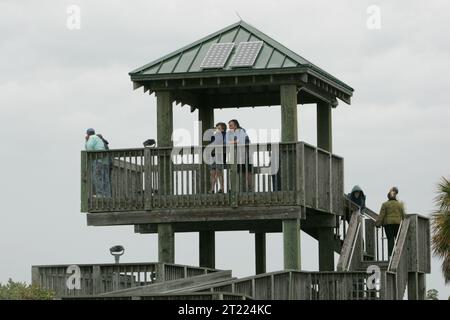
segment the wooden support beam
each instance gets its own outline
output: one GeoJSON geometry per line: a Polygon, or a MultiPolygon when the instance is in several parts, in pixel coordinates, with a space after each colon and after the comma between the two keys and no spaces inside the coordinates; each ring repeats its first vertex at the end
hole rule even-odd
{"type": "Polygon", "coordinates": [[[301,270],[301,264],[300,241],[300,219],[293,220],[283,220],[282,224],[283,234],[283,242],[284,264],[284,269],[286,270],[290,269],[297,270],[301,270]]]}
{"type": "Polygon", "coordinates": [[[162,263],[175,263],[175,237],[173,229],[171,224],[163,223],[165,224],[158,224],[158,261],[162,263]]]}
{"type": "Polygon", "coordinates": [[[215,235],[214,231],[200,231],[199,234],[199,266],[202,267],[215,268],[215,235]]]}
{"type": "Polygon", "coordinates": [[[123,225],[171,223],[181,222],[185,223],[190,222],[221,221],[234,221],[238,222],[259,220],[258,221],[268,220],[301,219],[301,208],[297,206],[275,206],[268,207],[264,206],[246,207],[242,206],[237,209],[232,207],[210,208],[206,207],[171,209],[161,209],[153,208],[152,212],[144,211],[103,212],[91,213],[87,214],[87,224],[90,226],[100,226],[123,225]]]}
{"type": "Polygon", "coordinates": [[[280,88],[281,113],[282,129],[282,133],[281,142],[298,142],[298,136],[297,131],[298,127],[297,118],[297,86],[293,84],[287,85],[281,85],[280,88]]]}
{"type": "Polygon", "coordinates": [[[266,233],[260,232],[256,232],[255,235],[255,273],[258,274],[266,273],[266,233]]]}
{"type": "Polygon", "coordinates": [[[280,97],[278,92],[254,92],[249,89],[248,92],[221,94],[223,93],[215,94],[210,94],[205,96],[205,102],[208,106],[216,108],[225,108],[246,107],[266,106],[271,105],[280,105],[280,97]]]}
{"type": "MultiPolygon", "coordinates": [[[[408,282],[407,286],[408,294],[408,300],[424,300],[426,295],[425,275],[424,273],[414,272],[408,272],[408,282]]],[[[403,297],[399,297],[400,299],[403,297]]]]}
{"type": "Polygon", "coordinates": [[[334,228],[318,228],[319,242],[319,271],[334,271],[334,247],[335,246],[334,239],[334,228]]]}
{"type": "MultiPolygon", "coordinates": [[[[214,109],[211,107],[203,105],[204,106],[199,107],[198,112],[198,120],[202,122],[202,130],[201,135],[202,137],[204,133],[207,129],[211,129],[214,128],[214,109]]],[[[211,142],[209,141],[204,141],[201,143],[205,144],[209,144],[211,142]]]]}
{"type": "Polygon", "coordinates": [[[89,183],[90,172],[88,167],[87,152],[82,150],[81,155],[81,191],[80,189],[81,197],[81,212],[88,212],[89,208],[89,191],[90,181],[89,183]]]}
{"type": "Polygon", "coordinates": [[[332,152],[332,106],[327,103],[321,102],[317,104],[317,146],[322,149],[332,152]]]}
{"type": "Polygon", "coordinates": [[[139,82],[133,81],[133,90],[135,90],[143,86],[143,84],[139,82]]]}
{"type": "Polygon", "coordinates": [[[157,101],[157,130],[158,146],[163,147],[172,146],[172,142],[171,137],[173,130],[173,108],[172,104],[173,100],[171,93],[168,91],[160,91],[156,93],[157,101]]]}

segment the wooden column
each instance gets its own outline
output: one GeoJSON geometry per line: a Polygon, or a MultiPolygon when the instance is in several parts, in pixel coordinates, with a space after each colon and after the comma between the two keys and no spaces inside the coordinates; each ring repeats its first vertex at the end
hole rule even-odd
{"type": "Polygon", "coordinates": [[[318,102],[317,105],[317,146],[322,149],[332,152],[332,108],[330,104],[322,102],[318,102]]]}
{"type": "Polygon", "coordinates": [[[408,292],[408,300],[424,300],[426,295],[426,291],[425,274],[423,273],[413,272],[409,272],[408,275],[408,282],[407,286],[408,292]]]}
{"type": "Polygon", "coordinates": [[[426,296],[426,274],[424,273],[418,273],[418,299],[421,300],[425,300],[426,296]]]}
{"type": "Polygon", "coordinates": [[[298,141],[298,137],[297,130],[298,132],[297,111],[297,85],[280,85],[281,111],[281,130],[282,128],[281,141],[284,142],[294,142],[298,141]]]}
{"type": "MultiPolygon", "coordinates": [[[[298,141],[297,100],[297,86],[292,84],[280,86],[281,116],[281,126],[282,130],[281,137],[281,142],[294,142],[298,141]]],[[[290,220],[283,220],[282,225],[283,239],[284,269],[291,269],[300,270],[301,266],[300,253],[300,219],[294,219],[290,220]]]]}
{"type": "MultiPolygon", "coordinates": [[[[199,140],[200,138],[199,145],[205,146],[210,144],[210,140],[203,141],[203,136],[206,130],[214,128],[214,109],[205,106],[201,106],[198,110],[198,121],[201,122],[201,126],[199,126],[199,140]]],[[[200,183],[201,184],[197,184],[197,193],[206,193],[210,188],[210,173],[209,166],[204,163],[204,164],[201,168],[200,172],[197,172],[197,178],[200,183]]]]}
{"type": "Polygon", "coordinates": [[[288,269],[301,270],[300,242],[300,219],[293,219],[291,220],[283,220],[282,224],[283,240],[284,266],[285,271],[288,269]]]}
{"type": "Polygon", "coordinates": [[[174,263],[175,259],[175,238],[173,228],[171,224],[167,223],[158,224],[158,261],[165,263],[174,263]]]}
{"type": "MultiPolygon", "coordinates": [[[[203,106],[198,109],[198,120],[202,122],[202,130],[201,134],[203,135],[203,134],[207,129],[211,129],[214,128],[214,110],[215,109],[203,106]]],[[[206,140],[206,144],[210,143],[206,140]]],[[[205,144],[205,141],[202,143],[205,144]]]]}
{"type": "Polygon", "coordinates": [[[319,271],[334,271],[334,228],[323,227],[318,229],[319,239],[319,271]]]}
{"type": "Polygon", "coordinates": [[[199,266],[202,267],[215,268],[215,235],[214,231],[199,231],[199,266]]]}
{"type": "MultiPolygon", "coordinates": [[[[330,104],[323,102],[319,102],[317,105],[317,145],[318,147],[327,151],[332,152],[332,108],[330,104]]],[[[319,228],[318,232],[319,236],[319,271],[334,271],[334,228],[319,228]]]]}
{"type": "Polygon", "coordinates": [[[255,273],[257,274],[266,273],[266,233],[262,232],[255,232],[255,273]]]}
{"type": "Polygon", "coordinates": [[[156,93],[157,103],[157,138],[159,147],[163,147],[172,146],[172,142],[171,137],[173,130],[173,106],[172,104],[173,100],[169,91],[161,91],[156,93]]]}

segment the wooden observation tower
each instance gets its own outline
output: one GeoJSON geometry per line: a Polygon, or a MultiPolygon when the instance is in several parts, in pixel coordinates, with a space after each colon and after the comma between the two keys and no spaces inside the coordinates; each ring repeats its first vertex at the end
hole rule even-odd
{"type": "Polygon", "coordinates": [[[281,232],[283,236],[284,269],[290,272],[301,271],[300,230],[305,232],[318,240],[319,260],[319,272],[335,271],[334,252],[341,254],[336,272],[351,271],[364,271],[367,264],[378,265],[383,273],[384,297],[398,297],[409,282],[410,294],[419,297],[424,288],[424,274],[429,272],[429,238],[428,219],[412,214],[401,227],[393,258],[389,261],[383,249],[383,238],[374,225],[375,213],[369,210],[363,212],[349,202],[344,195],[344,175],[343,158],[332,153],[332,112],[338,105],[338,100],[350,105],[353,91],[351,87],[248,24],[240,21],[129,73],[134,89],[142,88],[151,95],[155,93],[157,104],[157,147],[114,150],[103,152],[82,152],[81,211],[87,213],[87,224],[93,226],[134,225],[136,233],[158,233],[159,263],[174,263],[175,251],[174,235],[178,232],[199,232],[199,267],[215,268],[215,231],[247,230],[255,235],[255,274],[266,273],[266,233],[281,232]],[[223,193],[210,193],[209,166],[202,160],[206,145],[174,147],[171,138],[173,130],[173,112],[177,112],[178,105],[190,105],[192,113],[198,109],[198,118],[204,128],[214,128],[214,109],[223,108],[281,106],[281,141],[275,144],[259,143],[247,146],[252,167],[252,189],[244,183],[237,164],[228,158],[224,172],[226,188],[223,193]],[[317,146],[306,144],[298,136],[297,109],[304,104],[315,104],[317,109],[317,146]],[[111,161],[110,181],[111,195],[106,197],[97,194],[93,181],[92,164],[106,159],[111,161]],[[407,277],[399,276],[400,268],[406,268],[407,277]],[[275,164],[278,169],[275,173],[267,169],[275,164]],[[352,216],[351,221],[346,221],[345,216],[352,216]]]}

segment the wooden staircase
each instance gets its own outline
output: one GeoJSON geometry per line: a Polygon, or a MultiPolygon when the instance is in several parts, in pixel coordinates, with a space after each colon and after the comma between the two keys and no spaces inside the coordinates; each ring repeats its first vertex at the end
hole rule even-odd
{"type": "Polygon", "coordinates": [[[401,223],[394,247],[392,256],[388,258],[387,245],[387,240],[381,228],[376,228],[374,223],[378,215],[366,208],[363,212],[357,210],[352,215],[348,228],[337,267],[337,271],[364,271],[372,274],[379,271],[371,280],[376,285],[382,288],[380,299],[403,299],[408,288],[408,299],[423,299],[425,294],[425,274],[430,272],[430,240],[429,219],[417,214],[409,214],[401,223]]]}

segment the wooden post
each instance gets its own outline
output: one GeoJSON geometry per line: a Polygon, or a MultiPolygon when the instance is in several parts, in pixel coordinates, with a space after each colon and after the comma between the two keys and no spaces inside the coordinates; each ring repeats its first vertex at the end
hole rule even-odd
{"type": "Polygon", "coordinates": [[[262,232],[256,232],[254,233],[255,237],[255,273],[257,274],[266,273],[266,233],[262,232]]]}
{"type": "Polygon", "coordinates": [[[376,259],[376,249],[375,245],[376,241],[376,237],[375,232],[376,234],[376,228],[375,223],[372,219],[369,219],[365,220],[365,236],[366,250],[366,254],[371,257],[371,261],[376,259]]]}
{"type": "MultiPolygon", "coordinates": [[[[297,86],[293,84],[280,85],[281,116],[282,126],[281,142],[298,142],[297,100],[297,86]]],[[[283,220],[282,225],[283,239],[284,269],[301,270],[300,237],[300,219],[294,219],[292,220],[283,220]]]]}
{"type": "Polygon", "coordinates": [[[175,259],[175,240],[173,228],[171,224],[167,223],[162,223],[157,225],[158,233],[158,261],[162,263],[174,263],[175,259]]]}
{"type": "Polygon", "coordinates": [[[32,275],[31,284],[33,285],[42,286],[41,282],[40,277],[39,267],[33,266],[32,267],[32,275]]]}
{"type": "Polygon", "coordinates": [[[317,147],[332,152],[332,108],[330,104],[322,102],[318,102],[317,105],[317,147]]]}
{"type": "Polygon", "coordinates": [[[88,212],[89,194],[89,187],[88,178],[90,174],[88,166],[87,153],[86,151],[82,151],[81,154],[81,208],[81,212],[88,212]]]}
{"type": "Polygon", "coordinates": [[[318,229],[319,239],[319,271],[334,271],[334,228],[323,227],[318,229]]]}
{"type": "Polygon", "coordinates": [[[292,269],[297,270],[301,270],[300,244],[300,219],[293,219],[291,220],[283,220],[282,224],[283,238],[284,267],[285,270],[292,269]]]}
{"type": "MultiPolygon", "coordinates": [[[[330,104],[323,102],[319,102],[317,105],[317,147],[332,153],[332,109],[330,104]]],[[[334,232],[333,228],[319,228],[319,271],[334,271],[334,232]]]]}
{"type": "Polygon", "coordinates": [[[172,146],[172,142],[171,138],[173,130],[173,109],[172,102],[173,100],[169,91],[160,91],[156,93],[157,103],[157,130],[158,146],[163,147],[172,146]]]}
{"type": "Polygon", "coordinates": [[[215,235],[214,231],[199,231],[199,266],[202,267],[215,268],[215,235]]]}
{"type": "Polygon", "coordinates": [[[298,142],[298,136],[297,132],[298,128],[297,115],[297,85],[281,85],[280,88],[281,112],[282,132],[281,142],[298,142]]]}
{"type": "Polygon", "coordinates": [[[408,290],[408,300],[424,300],[426,295],[425,275],[424,273],[414,272],[408,272],[408,282],[407,286],[408,290]]]}
{"type": "MultiPolygon", "coordinates": [[[[198,109],[198,120],[202,122],[201,139],[202,137],[204,132],[208,129],[213,129],[214,127],[214,110],[215,109],[203,106],[198,109]]],[[[206,141],[206,144],[209,144],[209,141],[206,141]]],[[[202,143],[205,144],[205,142],[202,143]]]]}
{"type": "MultiPolygon", "coordinates": [[[[200,140],[199,145],[207,146],[211,141],[203,141],[203,136],[206,130],[214,128],[214,109],[206,107],[207,106],[203,106],[198,109],[198,121],[201,122],[199,137],[200,140]]],[[[210,183],[210,177],[209,166],[205,163],[203,158],[202,159],[202,163],[200,167],[200,172],[197,173],[198,177],[200,183],[197,186],[197,193],[204,193],[211,188],[210,183]]],[[[200,157],[203,157],[203,152],[202,154],[201,152],[200,157]]]]}
{"type": "MultiPolygon", "coordinates": [[[[173,143],[171,138],[173,130],[173,114],[172,97],[170,91],[161,91],[156,93],[157,101],[157,129],[158,147],[171,147],[173,143]]],[[[170,186],[172,181],[171,169],[170,160],[171,162],[170,154],[170,150],[166,150],[158,157],[159,169],[159,193],[162,195],[170,196],[171,194],[170,186]]]]}
{"type": "Polygon", "coordinates": [[[418,299],[421,300],[425,300],[426,298],[426,274],[424,273],[418,273],[418,299]]]}
{"type": "MultiPolygon", "coordinates": [[[[92,294],[95,295],[102,293],[102,284],[101,271],[100,266],[96,265],[94,265],[92,271],[92,294]]],[[[114,275],[113,278],[113,286],[115,285],[114,282],[114,275]]],[[[117,290],[119,289],[114,289],[117,290]]]]}

